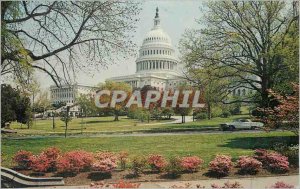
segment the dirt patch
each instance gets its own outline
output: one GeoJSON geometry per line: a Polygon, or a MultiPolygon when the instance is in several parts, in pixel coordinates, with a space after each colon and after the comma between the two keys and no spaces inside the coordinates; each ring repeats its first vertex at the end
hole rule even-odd
{"type": "MultiPolygon", "coordinates": [[[[145,172],[138,177],[135,177],[132,175],[130,170],[117,170],[110,174],[102,174],[98,172],[82,172],[78,174],[74,175],[62,175],[55,173],[50,173],[40,174],[34,173],[29,170],[23,170],[17,171],[23,174],[30,176],[39,177],[48,177],[63,176],[66,185],[88,185],[93,182],[98,182],[102,181],[106,183],[114,183],[120,180],[126,180],[132,182],[147,182],[170,181],[174,180],[181,181],[202,180],[210,179],[214,179],[217,177],[212,177],[208,175],[208,169],[202,169],[197,172],[191,173],[183,173],[175,178],[171,178],[162,173],[154,173],[148,170],[144,171],[145,172]]],[[[259,172],[255,175],[242,175],[238,174],[238,168],[233,168],[229,175],[221,178],[245,178],[258,177],[273,176],[286,175],[299,174],[299,168],[291,168],[289,172],[285,174],[273,174],[264,169],[259,172]]]]}

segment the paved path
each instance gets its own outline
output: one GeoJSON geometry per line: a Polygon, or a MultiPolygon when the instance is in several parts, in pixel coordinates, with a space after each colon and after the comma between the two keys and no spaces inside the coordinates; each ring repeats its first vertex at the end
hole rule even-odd
{"type": "MultiPolygon", "coordinates": [[[[222,187],[224,183],[228,182],[232,183],[237,181],[241,184],[243,188],[250,189],[264,189],[269,188],[277,182],[282,181],[286,183],[294,186],[294,188],[299,188],[299,175],[292,175],[290,176],[266,177],[243,178],[239,178],[219,179],[212,179],[193,181],[177,181],[155,182],[142,182],[140,186],[140,188],[171,188],[175,185],[180,188],[185,188],[186,184],[189,184],[190,188],[196,188],[197,185],[203,186],[207,189],[211,189],[211,184],[216,184],[222,187]]],[[[81,189],[86,188],[90,188],[89,186],[85,185],[83,186],[78,186],[48,187],[51,188],[79,188],[81,189]]]]}
{"type": "MultiPolygon", "coordinates": [[[[96,137],[131,137],[136,136],[140,137],[145,137],[150,136],[148,137],[155,136],[168,136],[187,135],[196,135],[221,134],[240,133],[258,133],[265,132],[267,131],[259,130],[250,130],[230,131],[220,131],[216,129],[217,130],[203,131],[194,131],[174,132],[170,132],[150,133],[137,133],[139,132],[134,133],[116,134],[87,134],[79,135],[81,134],[75,135],[68,135],[67,138],[77,138],[96,137]]],[[[12,137],[14,136],[6,137],[2,137],[2,139],[18,140],[25,139],[52,138],[64,138],[64,135],[40,135],[36,135],[34,136],[22,136],[12,137]]]]}

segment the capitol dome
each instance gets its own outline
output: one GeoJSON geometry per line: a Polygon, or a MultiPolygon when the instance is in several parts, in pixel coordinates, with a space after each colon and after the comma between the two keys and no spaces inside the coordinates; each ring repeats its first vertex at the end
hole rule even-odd
{"type": "Polygon", "coordinates": [[[159,14],[157,7],[156,14],[154,20],[154,25],[152,29],[147,33],[144,39],[141,47],[139,51],[139,55],[136,61],[136,72],[141,73],[164,72],[162,73],[169,72],[177,73],[177,69],[178,61],[175,56],[175,51],[171,43],[171,39],[167,33],[161,28],[159,14]]]}

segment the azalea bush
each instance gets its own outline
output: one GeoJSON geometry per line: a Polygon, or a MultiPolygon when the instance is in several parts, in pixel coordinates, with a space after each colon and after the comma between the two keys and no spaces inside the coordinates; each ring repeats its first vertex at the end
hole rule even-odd
{"type": "Polygon", "coordinates": [[[277,173],[283,173],[288,171],[289,169],[289,165],[288,158],[276,152],[269,152],[266,150],[262,149],[258,149],[256,150],[255,151],[255,155],[254,157],[258,160],[262,162],[263,166],[264,167],[272,172],[277,173]]]}
{"type": "Polygon", "coordinates": [[[132,163],[131,167],[133,174],[133,175],[137,176],[141,174],[145,168],[147,161],[147,159],[143,156],[136,156],[132,159],[132,163]]]}
{"type": "Polygon", "coordinates": [[[212,185],[211,183],[211,187],[215,189],[228,188],[243,188],[243,186],[238,182],[231,182],[227,181],[229,182],[225,182],[223,186],[221,186],[217,184],[213,183],[212,185]]]}
{"type": "Polygon", "coordinates": [[[256,159],[252,157],[246,156],[240,156],[238,161],[237,162],[237,167],[241,168],[240,169],[240,173],[245,174],[256,174],[262,167],[262,163],[256,159]]]}
{"type": "Polygon", "coordinates": [[[48,148],[43,151],[42,151],[41,155],[42,153],[48,160],[50,164],[50,165],[49,169],[51,170],[55,170],[56,168],[57,159],[60,157],[60,149],[59,149],[55,147],[50,147],[48,148]]]}
{"type": "Polygon", "coordinates": [[[217,155],[214,160],[212,160],[209,164],[209,168],[210,172],[217,174],[219,176],[224,176],[228,175],[231,168],[232,168],[232,164],[231,157],[226,155],[217,155]]]}
{"type": "Polygon", "coordinates": [[[35,155],[31,156],[30,160],[31,162],[30,166],[33,171],[40,172],[47,172],[51,167],[51,162],[47,156],[43,153],[39,154],[41,155],[35,155]]]}
{"type": "Polygon", "coordinates": [[[180,164],[183,170],[185,171],[194,172],[198,170],[201,164],[203,164],[204,161],[198,157],[196,156],[188,156],[186,157],[182,157],[181,160],[180,164]]]}
{"type": "Polygon", "coordinates": [[[126,168],[126,164],[128,160],[128,152],[124,151],[121,151],[118,155],[118,159],[120,163],[121,169],[125,170],[124,169],[126,168]]]}
{"type": "Polygon", "coordinates": [[[267,157],[268,167],[268,168],[271,172],[278,173],[283,173],[288,171],[289,169],[289,164],[288,159],[287,157],[275,152],[271,152],[273,153],[269,153],[267,157]]]}
{"type": "Polygon", "coordinates": [[[161,171],[166,167],[167,163],[166,159],[161,155],[153,154],[151,155],[149,155],[148,159],[148,163],[153,171],[161,171]]]}
{"type": "Polygon", "coordinates": [[[14,154],[13,160],[16,164],[17,162],[18,167],[22,169],[29,169],[30,167],[31,162],[31,158],[33,154],[31,152],[23,150],[18,151],[15,155],[14,154]]]}
{"type": "Polygon", "coordinates": [[[66,172],[73,173],[77,173],[86,169],[88,169],[90,168],[93,161],[93,154],[82,150],[77,150],[75,151],[71,151],[64,154],[57,160],[57,168],[59,172],[66,172]]]}
{"type": "Polygon", "coordinates": [[[294,188],[294,186],[286,183],[282,181],[280,181],[276,182],[273,186],[272,184],[271,188],[294,188]]]}
{"type": "Polygon", "coordinates": [[[99,152],[95,154],[94,162],[92,164],[92,169],[96,171],[98,171],[104,173],[111,173],[117,166],[117,156],[114,154],[110,152],[99,152]]]}
{"type": "Polygon", "coordinates": [[[138,188],[140,187],[140,183],[133,183],[122,180],[121,179],[118,183],[111,185],[115,188],[138,188]]]}

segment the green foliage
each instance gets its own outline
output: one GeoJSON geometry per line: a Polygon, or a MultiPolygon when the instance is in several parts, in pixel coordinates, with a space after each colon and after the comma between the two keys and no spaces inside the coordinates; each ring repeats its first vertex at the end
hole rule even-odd
{"type": "Polygon", "coordinates": [[[30,99],[27,97],[22,95],[19,90],[13,88],[9,85],[2,84],[1,87],[1,127],[4,127],[7,122],[17,121],[17,122],[25,124],[26,122],[28,125],[31,119],[31,110],[30,99]]]}
{"type": "Polygon", "coordinates": [[[196,116],[195,116],[197,120],[202,120],[207,119],[208,115],[207,117],[207,113],[203,112],[198,113],[196,116]]]}
{"type": "Polygon", "coordinates": [[[135,156],[134,158],[133,156],[131,168],[132,169],[133,175],[137,176],[141,174],[145,168],[146,166],[147,161],[146,157],[142,156],[135,156]]]}
{"type": "Polygon", "coordinates": [[[165,169],[168,176],[173,177],[171,178],[175,178],[179,176],[182,171],[181,161],[179,157],[171,157],[169,160],[169,162],[165,169]]]}
{"type": "Polygon", "coordinates": [[[222,116],[222,117],[227,118],[231,116],[231,113],[228,111],[223,111],[222,116]]]}

